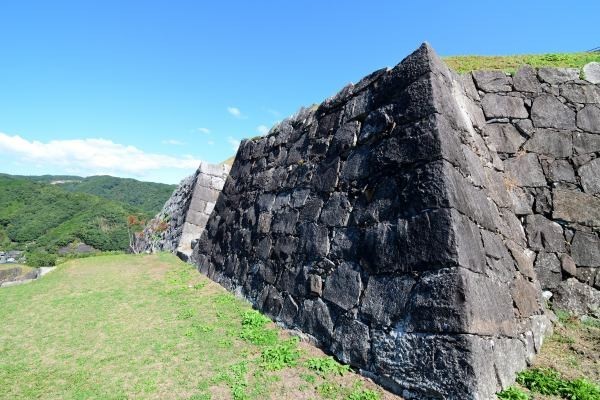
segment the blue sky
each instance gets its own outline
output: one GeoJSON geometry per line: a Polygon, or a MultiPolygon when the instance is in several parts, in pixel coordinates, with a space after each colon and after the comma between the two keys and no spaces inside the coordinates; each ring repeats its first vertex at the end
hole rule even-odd
{"type": "Polygon", "coordinates": [[[376,1],[228,1],[60,1],[0,1],[0,172],[15,174],[90,174],[105,173],[173,184],[192,172],[199,159],[217,163],[233,155],[236,144],[241,138],[255,136],[304,105],[318,103],[352,81],[356,81],[375,69],[394,65],[425,41],[429,41],[440,55],[538,53],[583,51],[600,46],[600,2],[584,0],[572,5],[564,1],[376,1]]]}

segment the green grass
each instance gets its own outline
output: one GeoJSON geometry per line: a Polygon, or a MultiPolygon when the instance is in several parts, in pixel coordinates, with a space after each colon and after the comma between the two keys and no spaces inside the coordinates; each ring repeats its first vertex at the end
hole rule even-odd
{"type": "Polygon", "coordinates": [[[136,256],[132,255],[99,256],[72,260],[58,266],[56,271],[31,284],[0,289],[0,399],[235,399],[320,399],[359,400],[398,399],[350,371],[344,374],[315,374],[307,365],[310,360],[325,358],[319,350],[286,334],[265,317],[250,308],[249,304],[236,298],[170,254],[136,256]]]}
{"type": "Polygon", "coordinates": [[[443,57],[444,60],[451,68],[460,73],[484,69],[495,69],[513,73],[521,66],[526,64],[535,67],[570,67],[581,68],[586,64],[593,61],[600,62],[600,52],[583,52],[581,53],[565,53],[526,55],[496,56],[457,56],[443,57]]]}

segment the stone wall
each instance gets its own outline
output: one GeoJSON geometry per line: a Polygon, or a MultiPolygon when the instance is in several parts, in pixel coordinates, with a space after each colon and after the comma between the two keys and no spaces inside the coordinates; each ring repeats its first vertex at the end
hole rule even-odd
{"type": "Polygon", "coordinates": [[[5,282],[12,281],[21,276],[22,272],[22,268],[20,267],[11,267],[13,268],[8,268],[0,269],[0,285],[5,282]]]}
{"type": "Polygon", "coordinates": [[[567,310],[576,314],[591,314],[600,318],[600,263],[600,158],[600,86],[580,79],[580,70],[523,67],[512,76],[496,71],[479,71],[471,74],[478,91],[472,91],[472,98],[482,105],[486,121],[483,133],[488,144],[496,149],[505,169],[505,179],[515,206],[514,212],[524,224],[529,248],[527,263],[533,265],[542,288],[548,291],[555,308],[567,310]]]}
{"type": "Polygon", "coordinates": [[[167,251],[176,253],[185,260],[191,253],[192,243],[200,237],[227,177],[229,166],[222,164],[216,165],[205,163],[201,163],[194,175],[184,179],[170,197],[159,214],[150,221],[144,231],[142,238],[144,250],[152,252],[157,251],[167,251]]]}
{"type": "Polygon", "coordinates": [[[527,366],[551,326],[544,312],[542,292],[535,270],[513,188],[522,186],[504,171],[508,168],[489,140],[489,127],[504,109],[518,108],[518,119],[528,119],[529,109],[515,105],[521,99],[505,96],[482,100],[470,75],[459,76],[449,70],[426,44],[394,68],[379,70],[343,90],[319,106],[304,110],[275,127],[266,137],[243,141],[222,193],[191,258],[204,273],[227,288],[242,295],[281,324],[310,334],[327,350],[408,399],[486,399],[513,382],[515,372],[527,366]]]}
{"type": "Polygon", "coordinates": [[[23,273],[23,267],[13,267],[11,268],[0,269],[0,287],[7,287],[29,282],[38,278],[42,276],[42,271],[45,267],[38,268],[34,268],[27,272],[23,273]]]}

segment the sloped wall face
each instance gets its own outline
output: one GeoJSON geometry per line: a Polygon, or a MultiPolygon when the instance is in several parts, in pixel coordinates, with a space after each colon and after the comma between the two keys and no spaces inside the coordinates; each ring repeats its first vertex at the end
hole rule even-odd
{"type": "Polygon", "coordinates": [[[208,219],[214,208],[215,203],[222,189],[228,174],[229,166],[201,163],[195,174],[183,180],[166,203],[160,213],[151,220],[143,233],[142,240],[144,244],[144,250],[152,252],[157,251],[167,251],[176,253],[185,260],[191,253],[192,243],[200,238],[208,219]]]}
{"type": "Polygon", "coordinates": [[[190,202],[192,197],[195,184],[198,177],[199,171],[196,171],[196,173],[182,180],[171,196],[164,205],[162,210],[153,219],[149,221],[140,239],[143,243],[143,250],[149,252],[162,251],[175,252],[178,247],[190,202]]]}
{"type": "Polygon", "coordinates": [[[485,399],[513,381],[515,371],[524,367],[539,346],[548,324],[541,305],[541,291],[533,270],[524,260],[527,240],[504,182],[502,161],[479,134],[486,124],[481,110],[471,98],[478,94],[472,83],[451,73],[426,44],[393,69],[377,71],[316,107],[303,111],[276,127],[267,137],[242,142],[230,175],[205,230],[191,257],[201,272],[248,299],[280,323],[306,332],[341,360],[362,369],[385,386],[408,397],[439,399],[444,398],[485,399]]]}
{"type": "Polygon", "coordinates": [[[533,266],[543,289],[551,292],[555,308],[566,310],[576,314],[592,314],[600,318],[600,241],[598,234],[600,227],[600,148],[600,86],[580,79],[580,69],[524,68],[516,72],[513,78],[500,72],[486,71],[474,72],[472,76],[478,90],[472,92],[474,100],[481,103],[486,119],[483,133],[488,144],[494,146],[503,162],[510,195],[515,203],[515,213],[524,223],[529,246],[528,263],[533,266]]]}
{"type": "Polygon", "coordinates": [[[192,244],[200,238],[226,180],[229,172],[229,166],[222,164],[217,165],[201,163],[197,175],[196,181],[191,199],[186,213],[181,236],[177,249],[177,253],[183,258],[189,257],[192,251],[192,244]]]}

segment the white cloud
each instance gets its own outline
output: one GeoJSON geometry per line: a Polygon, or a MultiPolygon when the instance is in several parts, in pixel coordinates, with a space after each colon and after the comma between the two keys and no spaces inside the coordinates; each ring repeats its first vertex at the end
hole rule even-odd
{"type": "Polygon", "coordinates": [[[227,109],[228,113],[235,117],[236,118],[240,119],[245,118],[242,114],[238,107],[228,107],[227,109]]]}
{"type": "Polygon", "coordinates": [[[30,141],[17,135],[11,136],[0,132],[0,151],[14,156],[17,160],[45,167],[59,167],[73,171],[78,171],[93,174],[103,173],[142,176],[151,171],[157,171],[166,168],[195,170],[201,161],[191,156],[176,157],[159,154],[147,153],[133,146],[116,143],[109,140],[98,138],[63,140],[53,140],[48,142],[30,141]]]}
{"type": "Polygon", "coordinates": [[[197,128],[197,131],[203,134],[210,134],[210,129],[203,127],[199,128],[197,128]]]}
{"type": "Polygon", "coordinates": [[[268,133],[270,129],[265,125],[260,125],[255,129],[262,135],[264,135],[268,133]]]}
{"type": "Polygon", "coordinates": [[[178,140],[172,139],[167,139],[169,140],[164,140],[161,142],[162,144],[177,145],[183,145],[184,143],[178,140]]]}
{"type": "Polygon", "coordinates": [[[214,146],[215,142],[211,140],[207,141],[207,144],[212,146],[213,144],[214,146]]]}
{"type": "Polygon", "coordinates": [[[233,150],[236,152],[240,144],[240,141],[230,136],[230,137],[227,138],[228,143],[231,145],[233,150]]]}

